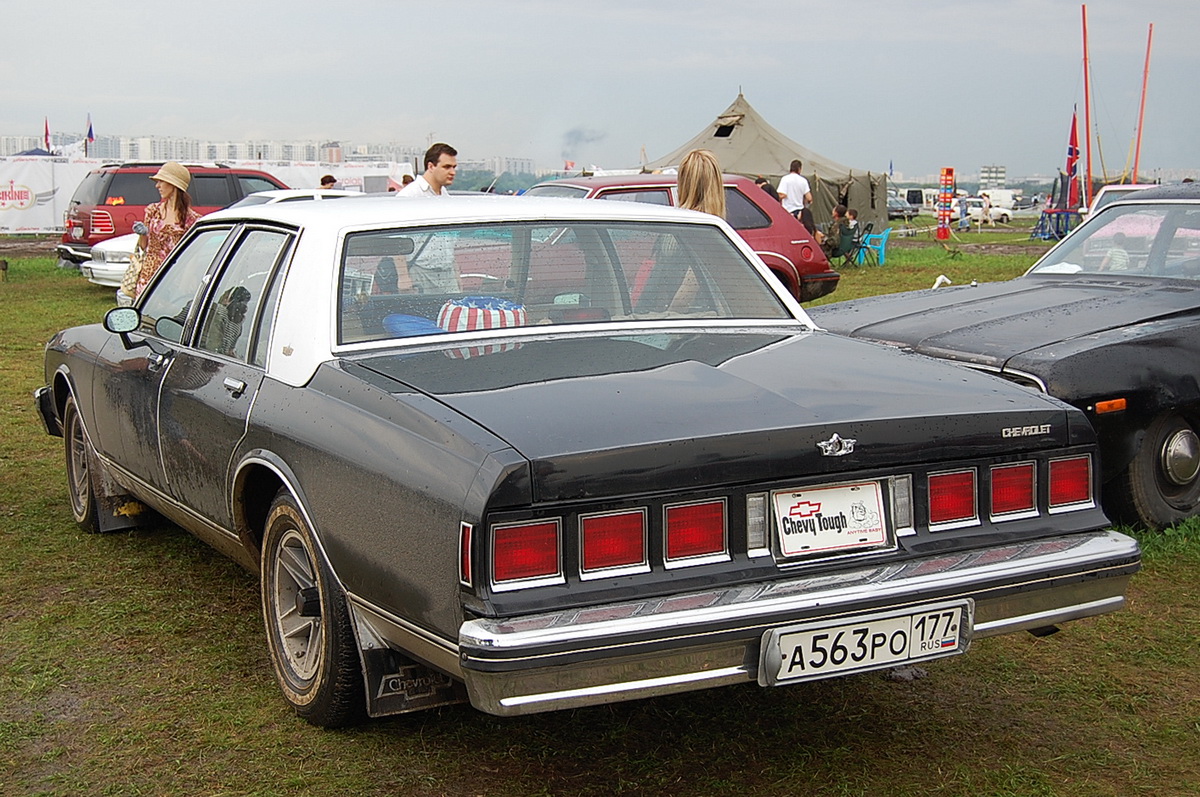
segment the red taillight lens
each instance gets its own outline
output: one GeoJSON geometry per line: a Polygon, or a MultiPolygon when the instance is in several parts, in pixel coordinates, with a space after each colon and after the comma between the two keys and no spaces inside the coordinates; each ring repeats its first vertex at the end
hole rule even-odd
{"type": "Polygon", "coordinates": [[[995,467],[991,469],[991,484],[992,514],[999,515],[1033,511],[1035,507],[1035,470],[1033,462],[995,467]]]}
{"type": "Polygon", "coordinates": [[[725,535],[725,501],[712,501],[703,503],[665,507],[666,559],[673,560],[725,553],[726,548],[725,535]]]}
{"type": "Polygon", "coordinates": [[[1054,460],[1050,462],[1049,487],[1051,508],[1091,501],[1092,485],[1090,457],[1084,456],[1074,458],[1054,460]]]}
{"type": "Polygon", "coordinates": [[[974,469],[956,472],[930,475],[928,480],[930,525],[934,525],[971,520],[976,517],[976,494],[974,469]]]}
{"type": "Polygon", "coordinates": [[[646,562],[646,513],[642,510],[584,517],[581,521],[582,549],[582,567],[585,572],[601,569],[639,565],[646,562]]]}
{"type": "Polygon", "coordinates": [[[460,528],[459,553],[460,581],[464,586],[472,586],[471,549],[471,542],[473,527],[467,523],[461,523],[460,528]]]}
{"type": "Polygon", "coordinates": [[[559,558],[560,521],[554,520],[533,523],[493,527],[493,574],[496,582],[503,582],[556,576],[560,573],[559,558]]]}

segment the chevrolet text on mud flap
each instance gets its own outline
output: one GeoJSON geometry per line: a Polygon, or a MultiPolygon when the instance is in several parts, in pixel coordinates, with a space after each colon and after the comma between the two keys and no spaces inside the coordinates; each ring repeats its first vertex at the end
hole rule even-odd
{"type": "Polygon", "coordinates": [[[1002,428],[1002,438],[1008,438],[1035,436],[1050,434],[1051,428],[1051,424],[1043,424],[1039,425],[1011,427],[1002,428]]]}

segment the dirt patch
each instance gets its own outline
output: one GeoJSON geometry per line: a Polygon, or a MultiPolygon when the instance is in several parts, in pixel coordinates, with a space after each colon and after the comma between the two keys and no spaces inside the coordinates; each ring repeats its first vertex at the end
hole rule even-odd
{"type": "Polygon", "coordinates": [[[60,239],[56,236],[32,237],[24,236],[9,238],[11,237],[0,236],[0,258],[9,259],[50,257],[54,255],[55,246],[60,239]]]}

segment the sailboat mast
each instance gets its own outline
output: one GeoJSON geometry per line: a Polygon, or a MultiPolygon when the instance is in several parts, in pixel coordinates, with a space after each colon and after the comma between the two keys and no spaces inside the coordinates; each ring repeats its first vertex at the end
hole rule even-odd
{"type": "Polygon", "coordinates": [[[1082,7],[1084,96],[1085,106],[1085,125],[1086,179],[1084,193],[1085,205],[1090,207],[1092,196],[1091,126],[1090,115],[1090,68],[1088,42],[1086,3],[1082,7]]]}
{"type": "Polygon", "coordinates": [[[1132,182],[1136,183],[1140,182],[1138,175],[1140,156],[1140,151],[1143,129],[1144,113],[1150,63],[1153,28],[1153,22],[1149,26],[1141,96],[1134,156],[1132,182]]]}

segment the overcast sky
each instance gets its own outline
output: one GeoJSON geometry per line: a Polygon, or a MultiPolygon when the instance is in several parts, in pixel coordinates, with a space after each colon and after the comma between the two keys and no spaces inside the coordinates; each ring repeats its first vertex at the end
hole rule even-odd
{"type": "MultiPolygon", "coordinates": [[[[596,0],[443,0],[423,4],[405,0],[124,2],[4,0],[4,58],[0,76],[0,134],[41,136],[44,116],[54,131],[84,131],[89,112],[97,134],[427,144],[431,139],[451,142],[465,158],[501,155],[533,158],[539,167],[560,167],[563,161],[621,169],[668,153],[707,126],[741,92],[780,131],[817,153],[852,167],[922,176],[948,165],[972,174],[982,165],[1005,165],[1010,177],[1052,173],[1063,164],[1073,105],[1083,119],[1081,4],[1072,0],[596,0]]],[[[1119,172],[1132,161],[1148,26],[1155,26],[1141,154],[1141,170],[1200,168],[1200,3],[1195,0],[1094,0],[1087,4],[1093,93],[1093,172],[1119,172]]]]}

